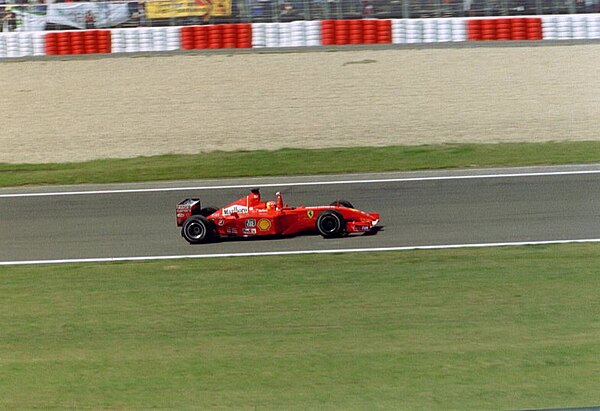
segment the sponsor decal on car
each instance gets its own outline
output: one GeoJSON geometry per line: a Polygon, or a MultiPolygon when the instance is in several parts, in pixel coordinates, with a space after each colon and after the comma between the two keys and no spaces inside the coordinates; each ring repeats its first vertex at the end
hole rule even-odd
{"type": "Polygon", "coordinates": [[[218,222],[218,226],[223,226],[225,222],[223,219],[219,219],[218,222]]]}
{"type": "Polygon", "coordinates": [[[256,227],[256,220],[254,219],[248,219],[247,221],[246,219],[245,225],[247,228],[251,228],[256,227]]]}
{"type": "Polygon", "coordinates": [[[308,218],[311,218],[311,220],[314,216],[314,211],[312,210],[308,210],[307,213],[308,218]]]}
{"type": "Polygon", "coordinates": [[[256,234],[256,229],[254,228],[244,228],[243,231],[244,234],[256,234]]]}
{"type": "Polygon", "coordinates": [[[231,227],[227,228],[226,232],[229,234],[236,234],[238,233],[237,228],[234,228],[231,227]]]}
{"type": "Polygon", "coordinates": [[[223,214],[224,216],[234,214],[232,213],[237,213],[239,214],[244,213],[248,213],[248,207],[239,205],[234,205],[223,209],[223,214]]]}
{"type": "Polygon", "coordinates": [[[271,221],[268,219],[263,219],[265,218],[258,220],[258,228],[263,231],[268,231],[271,227],[271,221]]]}

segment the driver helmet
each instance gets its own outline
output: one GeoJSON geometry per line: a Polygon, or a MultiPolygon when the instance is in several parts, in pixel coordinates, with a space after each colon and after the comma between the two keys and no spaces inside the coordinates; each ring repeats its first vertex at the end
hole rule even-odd
{"type": "Polygon", "coordinates": [[[276,204],[275,201],[267,201],[266,206],[267,210],[270,211],[274,210],[276,208],[276,204]]]}

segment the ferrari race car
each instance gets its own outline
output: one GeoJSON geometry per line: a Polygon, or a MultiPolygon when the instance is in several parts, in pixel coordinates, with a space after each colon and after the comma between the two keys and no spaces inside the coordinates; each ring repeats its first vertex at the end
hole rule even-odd
{"type": "Polygon", "coordinates": [[[276,193],[276,201],[262,201],[259,189],[253,189],[250,194],[220,209],[208,207],[202,208],[200,199],[186,199],[178,203],[176,207],[177,226],[181,228],[181,234],[190,244],[194,244],[213,241],[220,238],[237,237],[292,236],[297,234],[317,232],[326,238],[340,237],[352,233],[374,233],[378,231],[379,213],[367,213],[356,209],[346,200],[338,200],[328,206],[304,207],[306,206],[292,207],[284,205],[281,193],[276,193]]]}

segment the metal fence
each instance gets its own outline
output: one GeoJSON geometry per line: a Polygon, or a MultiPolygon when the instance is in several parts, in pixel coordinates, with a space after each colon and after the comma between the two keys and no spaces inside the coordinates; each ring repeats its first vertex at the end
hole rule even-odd
{"type": "Polygon", "coordinates": [[[223,23],[256,22],[285,22],[299,20],[382,18],[427,18],[561,14],[588,13],[600,13],[600,0],[224,0],[202,3],[197,0],[169,0],[165,1],[131,2],[85,2],[37,4],[0,4],[1,31],[21,31],[94,28],[154,26],[172,26],[223,23]],[[214,11],[215,3],[220,5],[219,13],[214,11]],[[157,5],[163,8],[161,12],[156,13],[157,5]],[[60,20],[52,19],[56,15],[61,15],[60,20]],[[110,18],[116,15],[121,17],[117,20],[110,18]]]}

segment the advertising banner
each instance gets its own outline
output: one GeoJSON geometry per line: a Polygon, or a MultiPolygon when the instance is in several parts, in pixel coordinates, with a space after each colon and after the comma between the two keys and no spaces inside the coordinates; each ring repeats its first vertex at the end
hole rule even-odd
{"type": "Polygon", "coordinates": [[[145,3],[147,19],[160,19],[177,18],[197,16],[205,17],[206,16],[214,16],[219,17],[231,15],[231,0],[175,0],[173,1],[150,1],[145,3]]]}
{"type": "Polygon", "coordinates": [[[101,28],[112,27],[124,23],[130,19],[131,14],[127,3],[53,3],[47,5],[47,9],[46,22],[82,29],[86,28],[86,18],[90,13],[93,18],[95,28],[101,28]]]}

